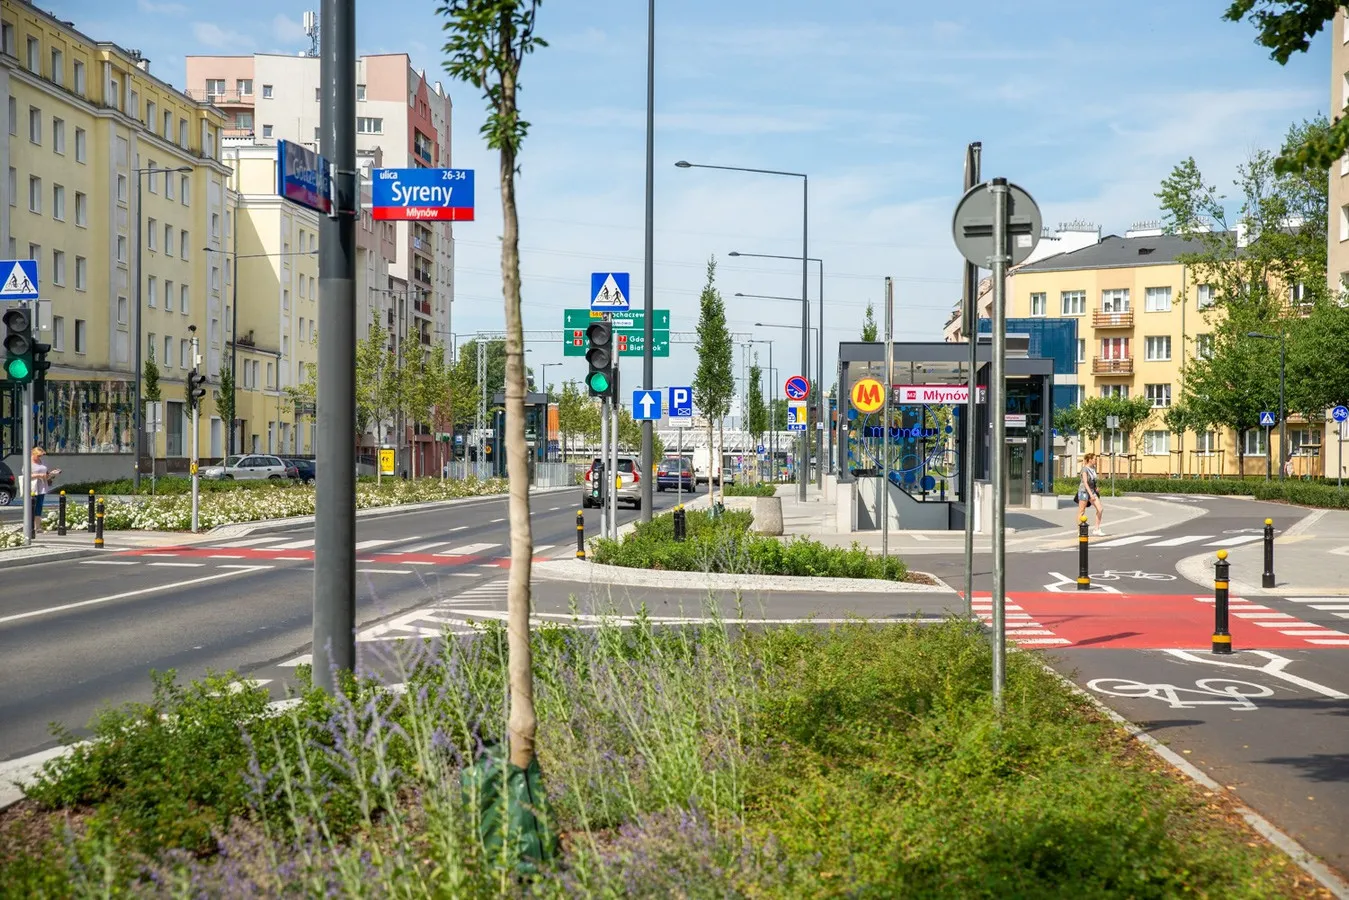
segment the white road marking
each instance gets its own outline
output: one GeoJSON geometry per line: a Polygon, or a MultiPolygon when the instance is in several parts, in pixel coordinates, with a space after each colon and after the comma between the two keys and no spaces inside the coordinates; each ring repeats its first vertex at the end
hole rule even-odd
{"type": "Polygon", "coordinates": [[[295,667],[301,665],[312,664],[312,654],[305,654],[284,662],[278,663],[278,667],[295,667]]]}
{"type": "MultiPolygon", "coordinates": [[[[1200,652],[1177,649],[1163,651],[1183,660],[1207,665],[1261,672],[1335,700],[1349,700],[1348,694],[1285,671],[1284,670],[1293,660],[1268,651],[1245,651],[1254,656],[1262,657],[1269,661],[1261,666],[1251,665],[1215,658],[1200,652]]],[[[1345,637],[1345,643],[1349,645],[1349,637],[1345,637]]]]}
{"type": "Polygon", "coordinates": [[[213,547],[224,548],[242,548],[284,540],[284,537],[273,535],[269,536],[256,537],[214,544],[213,547]]]}
{"type": "Polygon", "coordinates": [[[274,558],[279,561],[307,561],[307,558],[303,557],[287,556],[283,556],[274,558]]]}
{"type": "Polygon", "coordinates": [[[269,565],[234,564],[233,564],[222,564],[217,567],[223,569],[271,569],[276,567],[269,565]]]}
{"type": "Polygon", "coordinates": [[[451,528],[450,531],[452,533],[461,531],[466,530],[469,526],[456,526],[458,527],[451,528]]]}
{"type": "Polygon", "coordinates": [[[1180,546],[1186,544],[1213,538],[1215,536],[1209,535],[1187,535],[1153,543],[1148,545],[1152,547],[1163,547],[1180,546]]]}
{"type": "Polygon", "coordinates": [[[1052,644],[1056,645],[1063,644],[1071,644],[1070,640],[1059,638],[1032,638],[1018,641],[1019,644],[1032,645],[1041,645],[1052,644]]]}
{"type": "Polygon", "coordinates": [[[555,545],[548,544],[546,545],[541,545],[533,547],[533,552],[537,554],[552,549],[555,545]]]}
{"type": "Polygon", "coordinates": [[[439,552],[435,555],[442,556],[465,556],[478,555],[487,550],[502,546],[497,543],[473,543],[439,552]]]}
{"type": "Polygon", "coordinates": [[[498,518],[490,521],[490,524],[498,524],[507,520],[504,518],[498,518]]]}
{"type": "Polygon", "coordinates": [[[155,567],[177,567],[192,568],[203,567],[206,563],[174,562],[152,562],[147,565],[155,567]]]}
{"type": "Polygon", "coordinates": [[[1238,617],[1244,619],[1294,619],[1295,617],[1285,613],[1270,611],[1262,611],[1260,612],[1243,612],[1233,613],[1238,617]]]}
{"type": "Polygon", "coordinates": [[[174,582],[106,596],[0,617],[0,624],[80,608],[153,593],[218,580],[265,567],[248,567],[182,581],[174,582]]]}
{"type": "Polygon", "coordinates": [[[1109,539],[1099,543],[1092,542],[1090,546],[1094,549],[1098,549],[1129,545],[1130,544],[1138,543],[1160,537],[1160,535],[1135,535],[1121,538],[1109,539]]]}
{"type": "Polygon", "coordinates": [[[83,565],[108,565],[119,566],[138,565],[137,561],[102,560],[86,560],[79,563],[83,565]]]}
{"type": "Polygon", "coordinates": [[[1330,629],[1322,628],[1314,628],[1310,629],[1285,629],[1280,632],[1291,636],[1308,636],[1338,638],[1345,637],[1342,633],[1330,629]]]}
{"type": "Polygon", "coordinates": [[[435,541],[418,545],[410,548],[403,552],[410,553],[424,553],[449,543],[448,541],[435,541]]]}
{"type": "Polygon", "coordinates": [[[1261,627],[1274,628],[1282,628],[1295,623],[1302,624],[1293,617],[1289,617],[1289,620],[1283,620],[1269,621],[1257,620],[1250,623],[1261,627]]]}
{"type": "Polygon", "coordinates": [[[1345,636],[1338,639],[1324,639],[1308,638],[1307,641],[1312,644],[1330,646],[1349,646],[1349,636],[1345,636]]]}
{"type": "Polygon", "coordinates": [[[371,539],[356,543],[353,548],[358,551],[377,547],[389,544],[395,541],[391,539],[371,539]]]}
{"type": "Polygon", "coordinates": [[[243,559],[243,555],[217,554],[212,554],[207,558],[216,559],[243,559]]]}
{"type": "Polygon", "coordinates": [[[305,549],[313,547],[315,543],[315,538],[310,538],[276,545],[267,549],[278,550],[284,550],[305,549]]]}
{"type": "Polygon", "coordinates": [[[1212,541],[1204,546],[1221,546],[1226,547],[1239,545],[1256,541],[1263,540],[1263,536],[1258,534],[1248,534],[1244,535],[1234,535],[1225,539],[1212,541]]]}
{"type": "Polygon", "coordinates": [[[1319,610],[1330,611],[1334,611],[1338,610],[1349,611],[1349,604],[1312,604],[1311,608],[1319,610]]]}
{"type": "Polygon", "coordinates": [[[360,568],[356,568],[356,573],[375,574],[411,574],[413,570],[392,569],[360,568]]]}

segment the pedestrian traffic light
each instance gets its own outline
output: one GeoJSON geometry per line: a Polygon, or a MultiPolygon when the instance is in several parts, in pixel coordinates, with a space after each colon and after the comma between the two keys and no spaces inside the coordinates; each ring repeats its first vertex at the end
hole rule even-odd
{"type": "Polygon", "coordinates": [[[195,408],[206,394],[205,382],[207,377],[194,368],[189,373],[187,377],[186,394],[187,403],[189,408],[195,408]]]}
{"type": "Polygon", "coordinates": [[[586,333],[587,345],[586,357],[589,369],[586,379],[590,397],[610,398],[614,396],[614,365],[612,323],[607,320],[598,320],[589,326],[586,333]]]}
{"type": "Polygon", "coordinates": [[[45,358],[52,348],[48,343],[34,342],[33,347],[33,357],[34,403],[45,403],[46,395],[46,373],[51,367],[51,363],[45,358]]]}
{"type": "Polygon", "coordinates": [[[27,384],[31,382],[34,370],[34,344],[31,319],[27,310],[22,308],[11,308],[5,312],[2,318],[5,334],[3,342],[6,355],[5,364],[6,376],[10,381],[21,384],[27,384]]]}

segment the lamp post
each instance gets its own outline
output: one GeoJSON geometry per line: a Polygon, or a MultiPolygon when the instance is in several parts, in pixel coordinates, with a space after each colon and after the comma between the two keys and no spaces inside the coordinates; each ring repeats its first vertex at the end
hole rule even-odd
{"type": "MultiPolygon", "coordinates": [[[[808,176],[802,173],[742,167],[696,164],[681,160],[674,164],[680,168],[703,168],[801,178],[803,183],[803,225],[801,261],[802,265],[802,283],[800,300],[802,304],[801,343],[801,364],[803,373],[809,372],[809,310],[807,294],[808,268],[808,176]]],[[[809,437],[804,431],[801,438],[800,457],[802,461],[798,479],[798,500],[806,500],[809,477],[809,437]]]]}
{"type": "MultiPolygon", "coordinates": [[[[753,326],[758,327],[789,329],[794,329],[795,326],[784,325],[771,323],[756,322],[753,326]]],[[[746,295],[737,293],[736,296],[751,297],[763,299],[796,299],[794,298],[782,298],[768,297],[760,295],[746,295]]],[[[817,471],[823,464],[823,454],[817,455],[817,471]]],[[[820,331],[816,327],[811,326],[808,331],[820,331]]],[[[772,364],[771,359],[771,341],[770,344],[770,368],[772,364]]],[[[807,459],[807,468],[808,466],[808,457],[807,459]]],[[[822,417],[819,421],[823,421],[822,417]]]]}
{"type": "Polygon", "coordinates": [[[142,299],[144,276],[142,265],[143,249],[143,192],[144,176],[161,172],[166,173],[166,192],[168,173],[190,173],[194,170],[189,166],[170,168],[151,166],[132,169],[137,177],[136,200],[136,300],[134,401],[135,463],[133,470],[133,491],[138,492],[140,483],[140,464],[145,444],[144,413],[142,407],[143,369],[142,299]]]}
{"type": "MultiPolygon", "coordinates": [[[[771,389],[769,389],[770,434],[769,447],[768,445],[770,461],[775,460],[775,410],[773,404],[773,397],[771,389]]],[[[765,339],[749,339],[748,344],[767,344],[769,351],[768,372],[770,381],[775,370],[773,364],[773,340],[765,339]]],[[[761,384],[761,390],[765,387],[761,384]]]]}
{"type": "Polygon", "coordinates": [[[1286,365],[1286,340],[1287,330],[1286,325],[1281,324],[1279,335],[1270,335],[1258,332],[1247,332],[1247,337],[1266,340],[1278,340],[1280,344],[1279,393],[1279,407],[1278,411],[1280,442],[1280,459],[1279,480],[1284,480],[1287,461],[1287,439],[1285,397],[1286,365]]]}
{"type": "MultiPolygon", "coordinates": [[[[827,423],[823,383],[823,336],[824,324],[823,301],[824,276],[822,259],[811,258],[807,261],[819,264],[819,278],[817,294],[817,316],[819,324],[817,332],[816,401],[818,423],[827,423]]],[[[817,476],[817,487],[822,488],[825,469],[824,430],[817,427],[816,434],[817,476]]],[[[727,255],[734,257],[797,260],[799,257],[767,254],[747,253],[732,251],[727,255]]],[[[833,469],[832,452],[828,456],[828,465],[832,474],[833,469]]],[[[832,446],[832,434],[830,440],[832,446]]]]}

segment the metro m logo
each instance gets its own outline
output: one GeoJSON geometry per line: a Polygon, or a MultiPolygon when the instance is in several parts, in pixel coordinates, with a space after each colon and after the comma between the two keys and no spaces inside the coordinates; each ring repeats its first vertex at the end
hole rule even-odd
{"type": "Polygon", "coordinates": [[[851,393],[852,404],[859,412],[866,413],[874,412],[882,407],[884,400],[882,386],[875,378],[865,378],[857,382],[853,387],[851,393]]]}

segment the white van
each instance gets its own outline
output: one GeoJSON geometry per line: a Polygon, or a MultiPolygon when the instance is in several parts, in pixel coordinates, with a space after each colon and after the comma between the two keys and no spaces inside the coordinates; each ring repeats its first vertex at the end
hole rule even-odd
{"type": "Polygon", "coordinates": [[[733,454],[727,453],[721,453],[721,462],[719,466],[713,466],[713,455],[707,447],[700,447],[693,450],[692,458],[696,484],[705,484],[718,481],[724,468],[726,484],[735,484],[736,478],[736,467],[733,454]]]}

